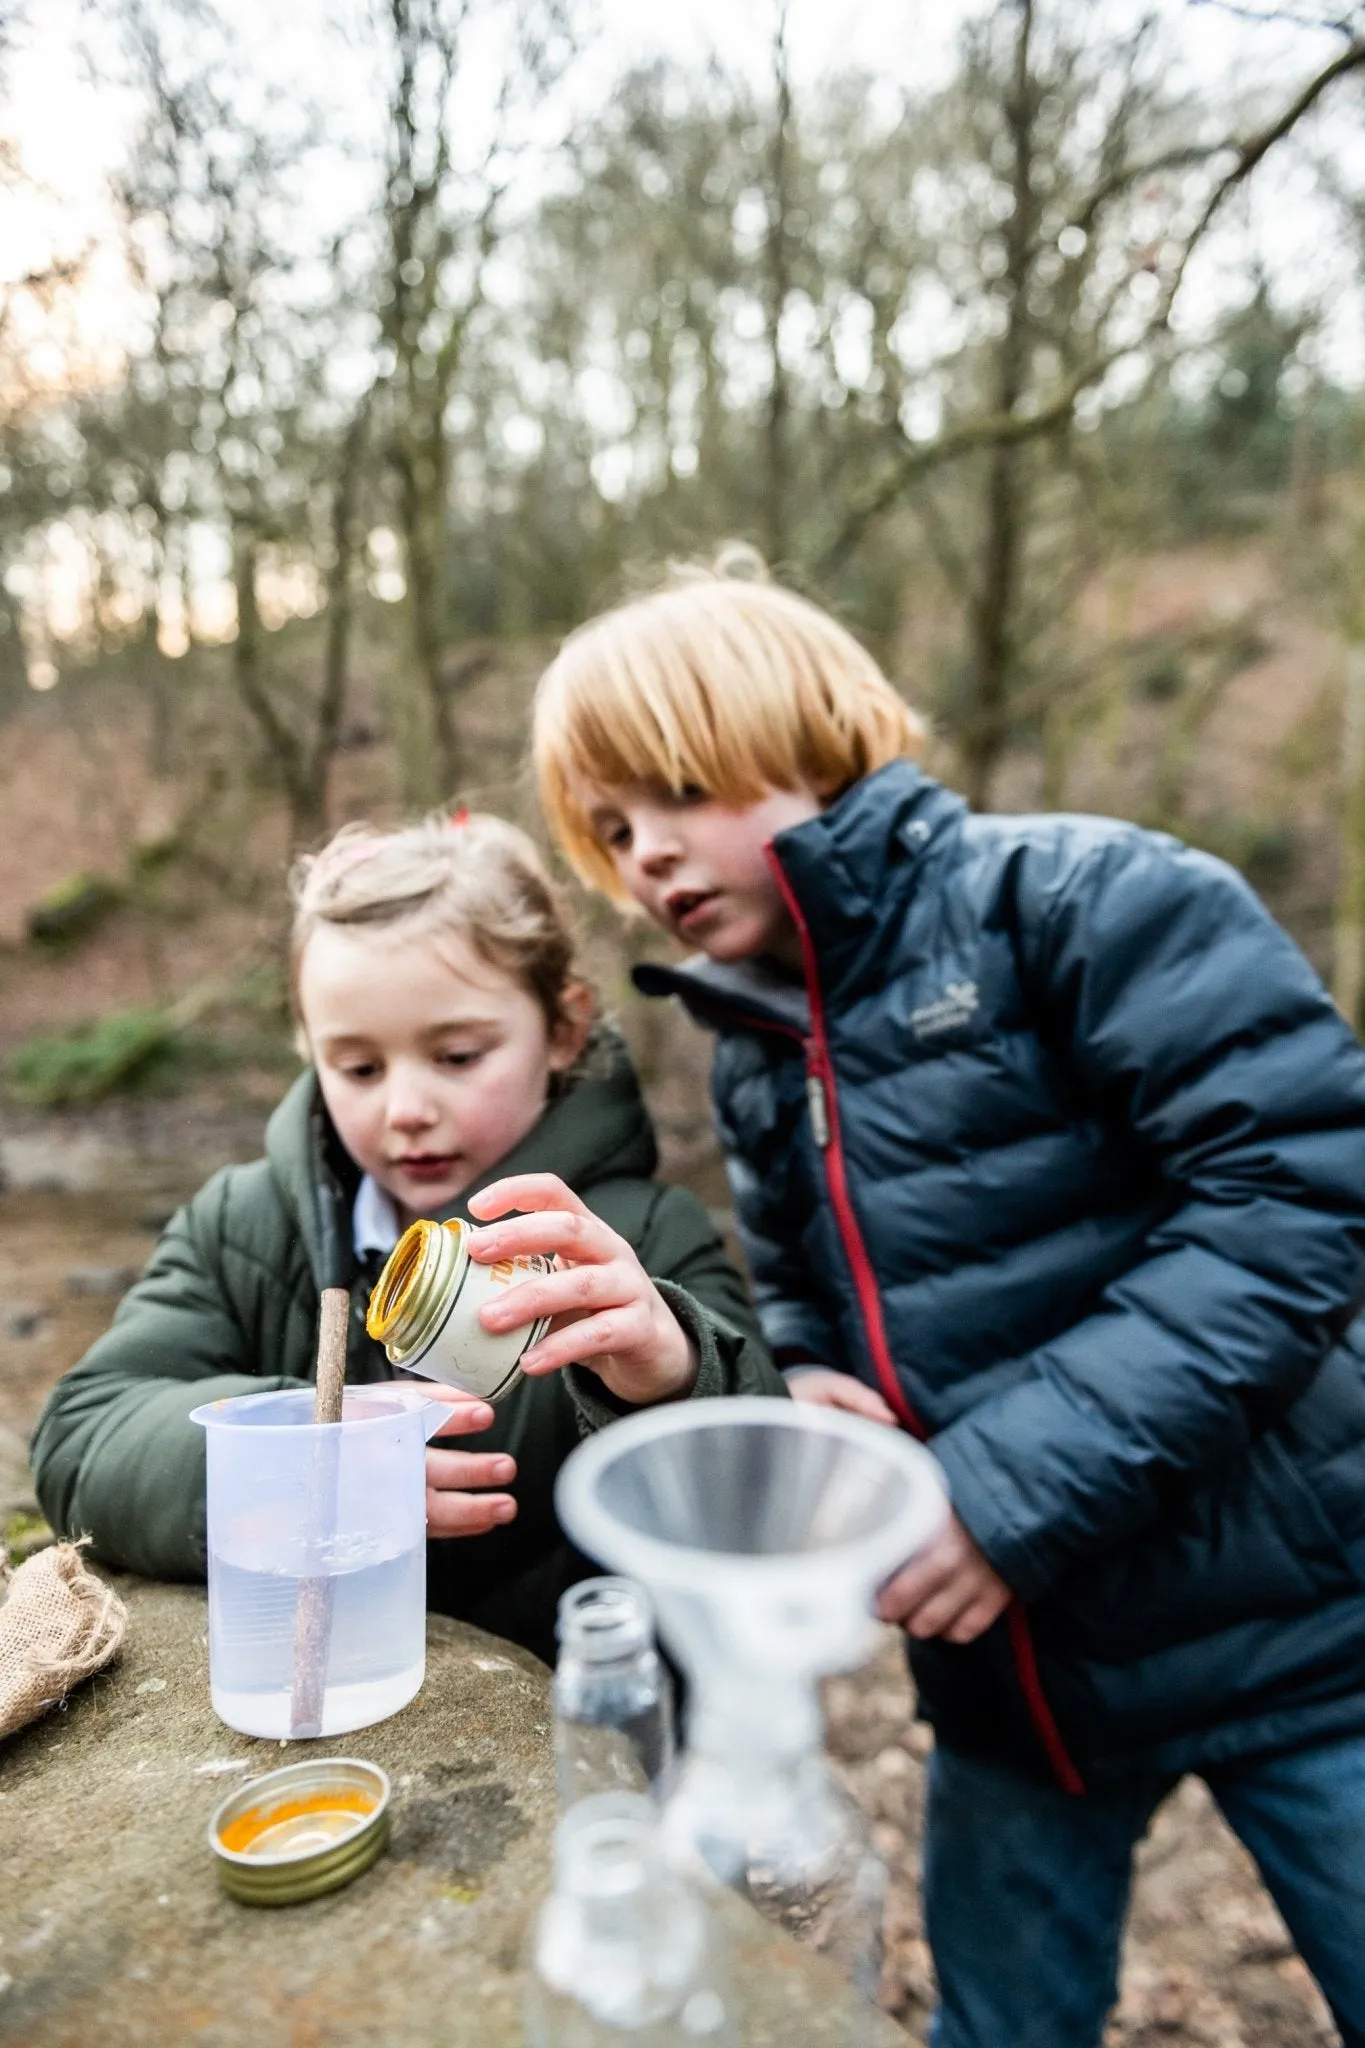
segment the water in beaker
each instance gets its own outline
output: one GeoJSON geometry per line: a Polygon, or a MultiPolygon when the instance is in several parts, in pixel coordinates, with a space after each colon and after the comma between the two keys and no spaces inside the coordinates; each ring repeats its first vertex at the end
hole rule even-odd
{"type": "Polygon", "coordinates": [[[415,1696],[424,1674],[426,1553],[425,1540],[425,1441],[447,1411],[412,1388],[347,1389],[340,1424],[313,1425],[311,1389],[270,1393],[207,1405],[192,1416],[206,1428],[210,1683],[214,1709],[229,1726],[256,1737],[335,1736],[383,1719],[415,1696]],[[300,1724],[301,1656],[317,1658],[314,1711],[300,1724]],[[311,1608],[312,1627],[301,1628],[301,1617],[311,1608]]]}
{"type": "MultiPolygon", "coordinates": [[[[392,1556],[373,1558],[330,1574],[330,1618],[320,1735],[332,1736],[372,1724],[397,1711],[416,1695],[424,1676],[425,1541],[392,1556]]],[[[210,1553],[210,1666],[213,1709],[228,1726],[257,1736],[284,1739],[290,1735],[294,1676],[296,1617],[304,1575],[272,1564],[270,1548],[210,1553]]]]}

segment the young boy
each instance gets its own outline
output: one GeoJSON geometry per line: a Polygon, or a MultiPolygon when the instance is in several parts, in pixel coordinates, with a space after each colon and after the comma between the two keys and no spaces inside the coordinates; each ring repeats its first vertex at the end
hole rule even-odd
{"type": "Polygon", "coordinates": [[[676,995],[717,1034],[713,1093],[766,1335],[799,1397],[859,1409],[927,1437],[947,1474],[956,1511],[945,1536],[886,1586],[881,1611],[906,1627],[923,1708],[936,1727],[926,1846],[926,1914],[941,1989],[936,2048],[1094,2048],[1113,2000],[1133,1844],[1182,1772],[1198,1771],[1257,1861],[1349,2044],[1365,2044],[1365,1335],[1352,1320],[1365,1292],[1365,1058],[1306,962],[1233,870],[1164,836],[1098,818],[977,816],[915,766],[924,730],[861,647],[827,614],[765,582],[694,575],[579,629],[541,682],[534,741],[544,806],[578,874],[700,951],[681,967],[639,969],[642,988],[676,995]]]}

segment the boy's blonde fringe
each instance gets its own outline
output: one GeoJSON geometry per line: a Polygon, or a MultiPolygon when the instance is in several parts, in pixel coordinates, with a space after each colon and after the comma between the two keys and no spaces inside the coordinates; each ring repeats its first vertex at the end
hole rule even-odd
{"type": "Polygon", "coordinates": [[[533,755],[540,798],[548,823],[581,880],[622,902],[624,895],[609,854],[594,834],[583,803],[589,791],[640,785],[681,792],[691,784],[728,807],[755,803],[770,789],[806,788],[826,799],[895,758],[920,757],[928,735],[923,721],[896,693],[870,654],[830,614],[769,580],[757,551],[731,544],[709,570],[693,564],[674,569],[664,587],[608,611],[571,634],[539,683],[534,710],[533,755]]]}

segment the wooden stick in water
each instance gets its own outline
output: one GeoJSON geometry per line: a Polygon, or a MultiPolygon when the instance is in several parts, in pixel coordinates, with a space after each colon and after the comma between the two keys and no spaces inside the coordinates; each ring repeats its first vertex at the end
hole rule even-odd
{"type": "Polygon", "coordinates": [[[320,1312],[314,1415],[314,1423],[334,1423],[341,1421],[346,1361],[350,1297],[347,1288],[333,1287],[322,1290],[320,1312]]]}
{"type": "MultiPolygon", "coordinates": [[[[300,1583],[295,1621],[293,1674],[289,1735],[296,1740],[321,1735],[332,1608],[332,1576],[327,1574],[305,1576],[300,1583]]],[[[340,1423],[342,1416],[350,1296],[346,1288],[326,1288],[321,1296],[314,1410],[314,1424],[340,1423]]],[[[340,1444],[335,1438],[315,1439],[309,1486],[308,1517],[308,1550],[313,1551],[332,1534],[336,1511],[340,1444]]]]}

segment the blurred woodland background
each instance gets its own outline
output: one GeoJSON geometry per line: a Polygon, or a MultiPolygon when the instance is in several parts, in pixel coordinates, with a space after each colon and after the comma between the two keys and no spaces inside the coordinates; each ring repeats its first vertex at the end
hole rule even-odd
{"type": "MultiPolygon", "coordinates": [[[[1360,1018],[1365,947],[1365,461],[1360,300],[1365,254],[1365,7],[1023,0],[967,6],[934,78],[792,62],[804,0],[755,0],[745,62],[649,54],[621,68],[589,0],[360,0],[319,13],[313,65],[284,79],[261,62],[270,13],[203,0],[102,0],[76,13],[71,62],[123,111],[97,222],[73,222],[13,141],[0,158],[11,261],[0,290],[1,1047],[11,1104],[51,1106],[256,1069],[267,1100],[290,1059],[278,955],[286,856],[349,815],[391,816],[459,796],[524,813],[524,702],[558,634],[675,558],[739,534],[864,636],[936,725],[935,768],[980,805],[1097,808],[1173,829],[1239,863],[1360,1018]],[[1229,64],[1191,66],[1180,39],[1193,17],[1226,29],[1229,64]]],[[[622,960],[649,940],[590,910],[601,971],[652,1076],[675,1075],[672,1026],[633,1015],[622,960]]],[[[699,1051],[660,1104],[675,1167],[707,1152],[699,1051]]],[[[18,134],[34,13],[1,0],[0,103],[18,134]]]]}
{"type": "MultiPolygon", "coordinates": [[[[1365,1007],[1365,6],[1321,0],[862,0],[860,38],[822,0],[733,0],[689,53],[664,32],[702,0],[653,11],[595,0],[0,0],[0,1186],[0,1530],[18,1549],[41,1540],[22,1444],[47,1388],[102,1327],[173,1203],[225,1157],[249,1158],[295,1064],[283,971],[287,861],[348,817],[390,818],[458,798],[536,821],[523,765],[527,697],[556,638],[594,609],[731,535],[756,542],[782,577],[840,613],[934,722],[933,768],[981,806],[1092,808],[1170,829],[1236,862],[1305,947],[1358,1027],[1365,1007]],[[78,204],[61,174],[88,143],[97,167],[78,204]]],[[[1145,1849],[1114,2042],[1305,2048],[1334,2037],[1247,1860],[1192,1783],[1165,1808],[1145,1849]]],[[[903,1664],[892,1652],[835,1706],[835,1745],[901,1876],[891,1909],[886,1997],[920,2040],[933,1995],[913,1876],[925,1735],[909,1723],[903,1664]]],[[[699,1032],[630,996],[625,969],[660,940],[585,903],[592,965],[641,1062],[670,1172],[722,1209],[699,1032]]]]}

